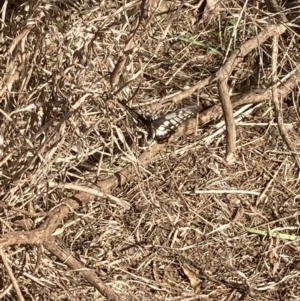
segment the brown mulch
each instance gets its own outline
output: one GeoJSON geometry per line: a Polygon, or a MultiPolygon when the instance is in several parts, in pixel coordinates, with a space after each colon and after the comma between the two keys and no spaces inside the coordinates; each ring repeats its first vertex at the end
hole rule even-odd
{"type": "Polygon", "coordinates": [[[225,300],[300,300],[299,212],[300,196],[300,89],[300,35],[299,0],[280,5],[275,1],[220,1],[209,7],[214,1],[163,1],[153,0],[131,1],[16,1],[3,1],[1,8],[0,89],[0,223],[1,227],[0,246],[0,300],[225,300]],[[183,123],[167,143],[159,144],[145,137],[145,130],[123,106],[122,101],[142,115],[159,116],[186,105],[201,104],[205,109],[195,118],[183,123]]]}

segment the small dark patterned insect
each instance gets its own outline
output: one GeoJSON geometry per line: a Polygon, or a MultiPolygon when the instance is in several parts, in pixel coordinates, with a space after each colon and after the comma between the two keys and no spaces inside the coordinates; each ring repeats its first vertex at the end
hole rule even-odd
{"type": "Polygon", "coordinates": [[[146,127],[148,134],[159,143],[163,143],[167,142],[170,136],[175,133],[178,127],[185,121],[196,116],[199,112],[203,110],[203,107],[200,105],[193,105],[182,108],[166,114],[160,117],[154,119],[152,118],[146,118],[136,112],[131,108],[126,105],[127,104],[122,103],[127,109],[135,118],[139,122],[146,127]]]}
{"type": "Polygon", "coordinates": [[[185,121],[196,116],[199,112],[203,110],[203,107],[199,105],[191,105],[193,106],[188,106],[174,111],[160,117],[156,119],[152,119],[150,124],[152,128],[152,137],[156,139],[158,143],[162,143],[166,142],[171,135],[174,134],[178,127],[185,121]]]}

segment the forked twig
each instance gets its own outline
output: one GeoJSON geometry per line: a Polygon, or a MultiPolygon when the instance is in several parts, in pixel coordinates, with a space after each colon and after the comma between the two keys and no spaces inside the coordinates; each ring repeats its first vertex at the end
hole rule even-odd
{"type": "Polygon", "coordinates": [[[111,301],[125,301],[122,297],[114,292],[111,288],[104,283],[94,271],[85,267],[84,264],[74,257],[72,253],[69,249],[64,247],[56,242],[54,238],[49,239],[44,241],[43,246],[56,256],[70,268],[77,271],[106,298],[111,301]]]}

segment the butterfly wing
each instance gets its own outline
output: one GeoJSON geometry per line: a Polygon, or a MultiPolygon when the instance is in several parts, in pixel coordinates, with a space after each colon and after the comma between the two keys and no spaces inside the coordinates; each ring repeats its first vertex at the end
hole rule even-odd
{"type": "Polygon", "coordinates": [[[203,110],[203,107],[200,105],[194,105],[185,107],[174,111],[155,119],[149,119],[139,114],[125,103],[119,100],[118,100],[137,121],[147,129],[149,135],[156,139],[158,143],[162,143],[166,142],[171,135],[175,132],[179,125],[188,119],[195,117],[199,112],[203,110]]]}
{"type": "Polygon", "coordinates": [[[185,121],[196,116],[199,112],[203,110],[203,107],[199,105],[195,105],[182,108],[167,114],[156,119],[152,120],[152,133],[154,137],[158,143],[162,143],[166,142],[171,135],[175,132],[179,125],[180,125],[185,121]]]}

